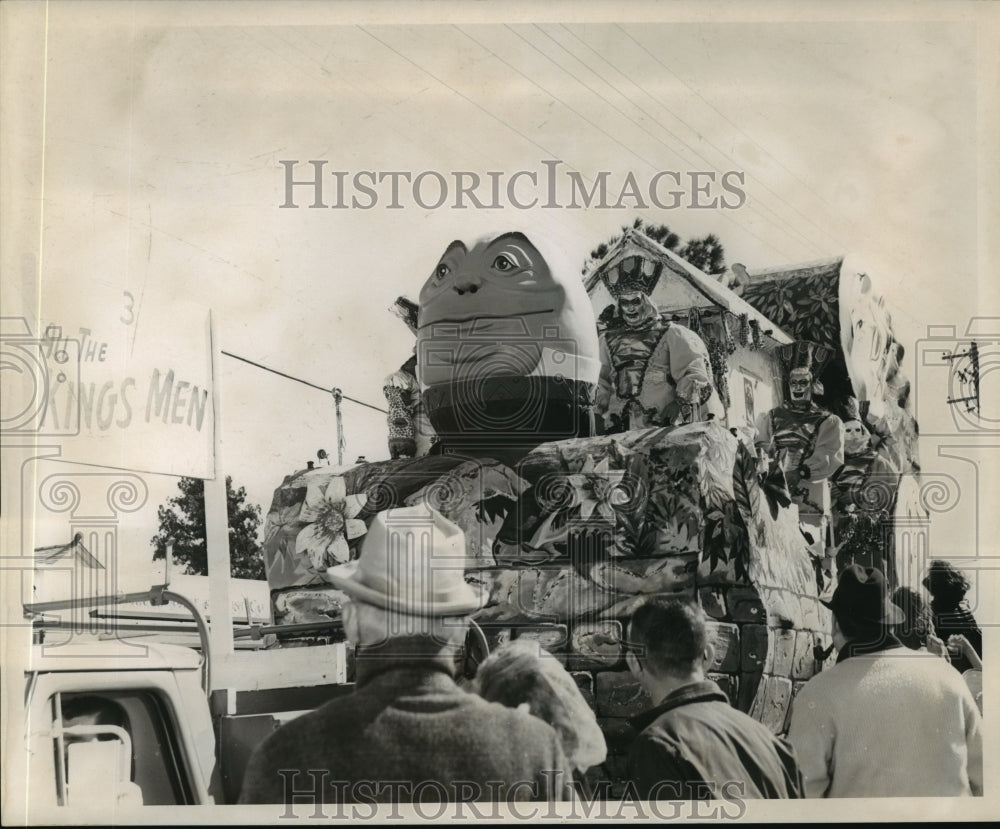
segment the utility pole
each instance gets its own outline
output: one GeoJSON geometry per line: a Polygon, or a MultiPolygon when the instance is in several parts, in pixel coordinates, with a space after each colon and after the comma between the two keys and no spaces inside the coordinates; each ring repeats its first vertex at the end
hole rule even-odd
{"type": "Polygon", "coordinates": [[[958,378],[958,388],[960,392],[968,392],[962,396],[950,396],[946,401],[948,405],[964,404],[967,413],[979,415],[980,411],[980,370],[978,345],[976,341],[972,341],[966,350],[954,353],[947,352],[940,358],[952,364],[953,376],[958,378]],[[956,365],[951,361],[964,360],[964,365],[960,363],[956,365]]]}
{"type": "Polygon", "coordinates": [[[336,417],[337,431],[337,444],[338,466],[343,466],[343,454],[345,446],[345,442],[343,430],[341,403],[343,396],[341,389],[334,387],[331,391],[334,400],[336,417]]]}

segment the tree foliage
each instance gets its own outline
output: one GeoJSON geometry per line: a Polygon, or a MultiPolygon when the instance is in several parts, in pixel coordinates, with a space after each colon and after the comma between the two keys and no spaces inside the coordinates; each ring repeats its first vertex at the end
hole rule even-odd
{"type": "MultiPolygon", "coordinates": [[[[158,507],[159,530],[151,540],[154,560],[165,558],[168,539],[174,539],[174,559],[185,566],[185,574],[208,575],[204,491],[204,480],[183,476],[177,484],[181,494],[171,497],[158,507]]],[[[265,579],[263,555],[257,540],[257,531],[261,522],[261,511],[259,505],[247,503],[245,487],[234,489],[231,477],[227,476],[226,483],[230,554],[230,575],[237,578],[265,579]]]]}
{"type": "Polygon", "coordinates": [[[726,270],[724,255],[724,250],[721,243],[714,234],[709,234],[700,239],[693,239],[687,242],[679,252],[681,257],[707,274],[712,275],[723,274],[726,270]]]}
{"type": "Polygon", "coordinates": [[[622,238],[622,234],[631,229],[640,230],[647,236],[678,255],[707,274],[720,275],[726,271],[725,252],[720,240],[713,233],[701,238],[690,239],[681,247],[681,238],[665,224],[645,224],[643,219],[636,217],[631,226],[623,225],[620,233],[614,235],[594,248],[584,265],[583,270],[584,275],[598,262],[605,257],[611,248],[622,238]]]}

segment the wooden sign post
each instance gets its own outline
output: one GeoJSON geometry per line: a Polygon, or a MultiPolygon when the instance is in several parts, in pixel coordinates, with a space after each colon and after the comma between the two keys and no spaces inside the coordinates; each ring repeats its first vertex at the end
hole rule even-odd
{"type": "Polygon", "coordinates": [[[214,477],[205,481],[204,494],[205,502],[207,555],[210,595],[209,609],[211,646],[214,676],[221,677],[224,673],[215,669],[234,653],[232,630],[232,611],[229,593],[230,581],[230,553],[226,477],[224,472],[220,398],[221,392],[218,367],[219,352],[214,313],[209,312],[209,340],[211,352],[214,423],[213,422],[214,477]]]}

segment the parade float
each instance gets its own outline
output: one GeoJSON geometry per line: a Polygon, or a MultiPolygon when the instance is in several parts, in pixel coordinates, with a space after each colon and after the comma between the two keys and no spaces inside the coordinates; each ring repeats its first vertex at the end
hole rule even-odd
{"type": "Polygon", "coordinates": [[[356,557],[373,514],[395,506],[429,504],[463,528],[467,537],[466,579],[488,589],[491,601],[474,618],[491,646],[512,638],[533,640],[565,664],[596,711],[610,749],[600,774],[621,781],[629,717],[652,704],[625,666],[623,636],[632,608],[649,593],[696,597],[713,621],[719,643],[711,674],[737,706],[778,732],[785,730],[791,701],[803,683],[830,662],[830,617],[819,599],[847,559],[882,565],[899,584],[899,555],[916,549],[912,540],[898,544],[897,514],[915,514],[899,483],[918,471],[915,434],[891,323],[867,276],[844,269],[841,260],[778,271],[749,272],[739,265],[721,282],[705,274],[636,230],[630,230],[581,281],[570,262],[519,232],[448,247],[425,282],[418,301],[397,304],[416,338],[414,356],[387,380],[391,460],[295,471],[277,487],[267,518],[264,550],[276,624],[288,625],[287,645],[307,626],[339,619],[341,597],[322,577],[328,567],[356,557]]]}

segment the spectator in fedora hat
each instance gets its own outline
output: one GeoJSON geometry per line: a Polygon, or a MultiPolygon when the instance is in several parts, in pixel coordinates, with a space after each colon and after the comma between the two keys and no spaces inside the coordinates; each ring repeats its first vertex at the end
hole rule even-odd
{"type": "Polygon", "coordinates": [[[343,608],[346,637],[357,646],[355,691],[292,721],[268,737],[251,758],[240,797],[243,803],[301,802],[316,788],[324,802],[445,802],[535,800],[558,799],[571,793],[572,774],[554,729],[522,710],[508,708],[462,690],[454,680],[457,658],[469,625],[469,616],[487,601],[463,579],[466,556],[464,532],[435,510],[418,505],[377,513],[366,535],[359,559],[328,569],[327,580],[346,595],[343,608]]]}
{"type": "Polygon", "coordinates": [[[832,638],[838,653],[836,664],[808,681],[793,702],[789,735],[802,769],[807,797],[961,796],[982,794],[982,748],[981,717],[968,687],[946,661],[926,651],[906,649],[893,634],[890,627],[903,621],[903,613],[889,601],[885,576],[877,569],[851,565],[842,571],[831,600],[823,603],[832,610],[832,638]]]}

